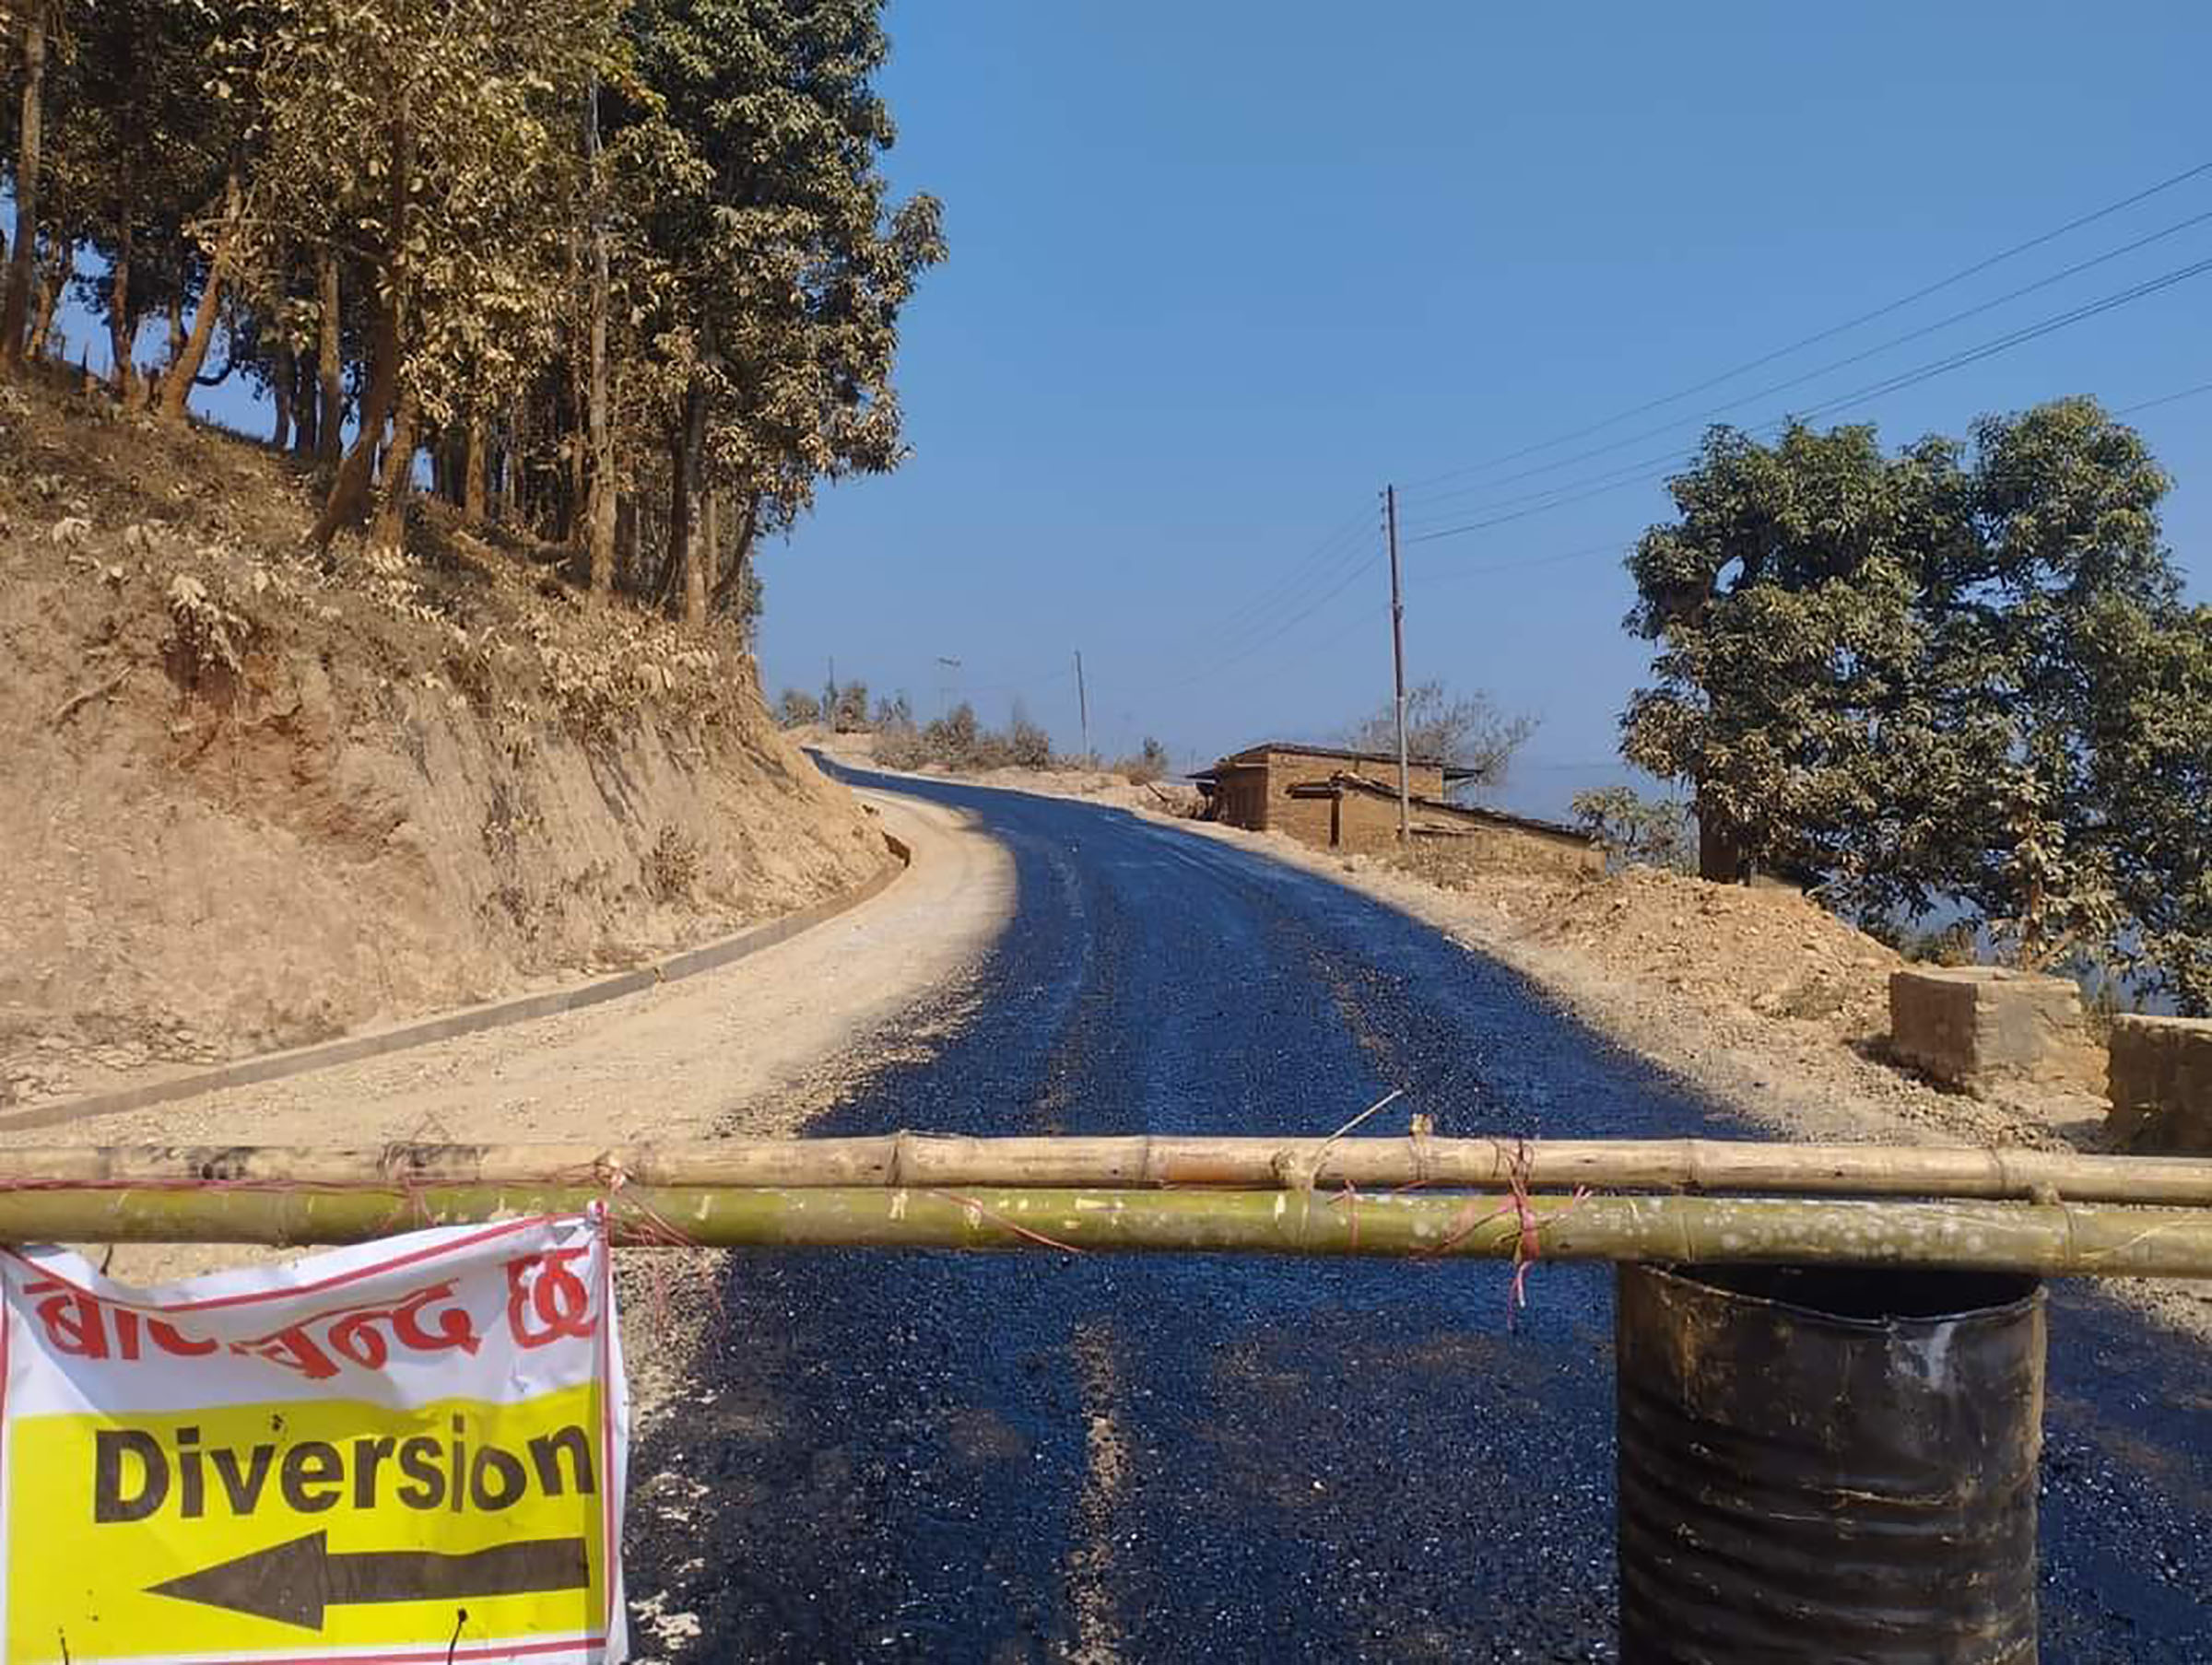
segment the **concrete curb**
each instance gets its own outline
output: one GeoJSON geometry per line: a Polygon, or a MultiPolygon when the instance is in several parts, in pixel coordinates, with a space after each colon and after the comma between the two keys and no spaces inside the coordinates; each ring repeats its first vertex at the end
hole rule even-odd
{"type": "Polygon", "coordinates": [[[912,850],[896,836],[882,833],[894,859],[874,877],[856,888],[732,936],[671,956],[635,969],[578,986],[484,1003],[379,1031],[247,1058],[187,1074],[27,1109],[0,1120],[0,1132],[33,1129],[126,1111],[222,1089],[255,1084],[392,1053],[479,1031],[576,1011],[730,965],[791,939],[879,896],[912,866],[912,850]]]}

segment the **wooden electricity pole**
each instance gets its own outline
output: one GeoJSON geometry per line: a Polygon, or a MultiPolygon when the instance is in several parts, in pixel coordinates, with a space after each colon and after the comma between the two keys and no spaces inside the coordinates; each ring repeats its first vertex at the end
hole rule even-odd
{"type": "Polygon", "coordinates": [[[1079,713],[1082,751],[1087,758],[1090,754],[1087,694],[1081,652],[1077,649],[1075,652],[1075,665],[1078,689],[1079,713]]]}
{"type": "Polygon", "coordinates": [[[1390,569],[1395,720],[1398,759],[1398,838],[1402,844],[1409,838],[1409,767],[1406,733],[1406,704],[1403,637],[1403,604],[1394,486],[1386,486],[1384,494],[1390,569]]]}

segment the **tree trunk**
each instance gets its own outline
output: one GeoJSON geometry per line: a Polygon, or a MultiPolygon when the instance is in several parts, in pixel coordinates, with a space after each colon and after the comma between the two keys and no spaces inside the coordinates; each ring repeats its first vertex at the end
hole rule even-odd
{"type": "Polygon", "coordinates": [[[23,51],[24,79],[20,105],[18,161],[15,176],[16,239],[9,264],[4,297],[0,297],[0,369],[18,371],[22,365],[32,279],[41,180],[43,78],[46,62],[47,0],[36,0],[28,7],[23,51]]]}
{"type": "Polygon", "coordinates": [[[316,455],[320,464],[335,472],[342,440],[344,389],[341,352],[341,297],[339,266],[335,251],[327,243],[318,251],[317,283],[319,304],[317,372],[320,393],[320,406],[316,425],[316,455]]]}
{"type": "Polygon", "coordinates": [[[416,405],[412,388],[401,392],[393,421],[391,440],[384,456],[380,508],[371,534],[371,544],[377,547],[405,548],[406,513],[413,485],[413,463],[416,448],[416,405]]]}
{"type": "Polygon", "coordinates": [[[677,590],[688,557],[688,533],[691,512],[687,439],[688,399],[687,394],[685,413],[669,432],[669,510],[662,563],[653,592],[654,604],[665,609],[672,594],[677,590]]]}
{"type": "MultiPolygon", "coordinates": [[[[324,509],[311,534],[312,542],[325,546],[340,528],[359,523],[367,511],[376,448],[395,399],[399,352],[399,325],[394,305],[377,299],[369,384],[364,392],[359,426],[353,443],[337,466],[324,509]]],[[[326,451],[330,445],[331,430],[326,428],[323,437],[326,451]]]]}
{"type": "Polygon", "coordinates": [[[677,473],[682,483],[686,513],[681,528],[671,527],[671,545],[681,557],[682,618],[695,627],[705,625],[706,599],[704,530],[702,468],[706,417],[705,389],[695,381],[686,392],[684,416],[677,444],[677,473]]]}
{"type": "Polygon", "coordinates": [[[117,251],[110,274],[109,326],[114,394],[118,401],[127,406],[133,402],[137,380],[135,359],[135,321],[130,292],[130,272],[134,245],[134,231],[131,204],[118,204],[117,215],[119,223],[117,251]]]}
{"type": "Polygon", "coordinates": [[[746,573],[757,532],[759,510],[759,497],[747,493],[745,511],[737,520],[731,557],[717,577],[711,597],[712,609],[718,614],[735,612],[741,606],[746,573]]]}
{"type": "Polygon", "coordinates": [[[65,240],[53,259],[41,270],[29,347],[29,357],[35,360],[44,358],[62,292],[74,270],[76,245],[74,240],[65,240]]]}
{"type": "Polygon", "coordinates": [[[319,411],[313,363],[308,356],[295,352],[291,356],[293,371],[291,403],[295,433],[294,451],[296,455],[304,458],[316,456],[319,449],[319,411]]]}
{"type": "Polygon", "coordinates": [[[486,425],[480,413],[473,410],[468,418],[465,440],[466,449],[462,492],[462,506],[465,519],[471,523],[480,523],[486,517],[487,490],[486,425]]]}
{"type": "Polygon", "coordinates": [[[211,342],[237,240],[241,213],[241,182],[235,167],[226,176],[224,217],[211,259],[206,281],[190,334],[164,376],[159,410],[164,419],[181,423],[186,416],[192,386],[203,365],[211,342]]]}
{"type": "Polygon", "coordinates": [[[292,402],[295,381],[294,354],[288,346],[280,345],[276,350],[276,365],[271,380],[275,415],[272,445],[280,456],[288,450],[291,439],[292,402]]]}
{"type": "Polygon", "coordinates": [[[1739,832],[1718,813],[1703,807],[1701,800],[1697,815],[1699,831],[1700,877],[1712,882],[1736,885],[1748,884],[1752,868],[1739,832]]]}
{"type": "MultiPolygon", "coordinates": [[[[368,512],[376,445],[398,399],[406,323],[407,210],[416,158],[416,139],[404,103],[390,126],[391,163],[383,286],[371,285],[369,298],[374,315],[369,387],[364,391],[356,440],[339,464],[325,506],[310,535],[312,542],[324,547],[341,527],[359,523],[368,512]]],[[[406,405],[406,432],[394,435],[412,453],[412,401],[406,405]]],[[[324,328],[326,351],[335,327],[335,307],[326,306],[324,328]]]]}
{"type": "Polygon", "coordinates": [[[527,462],[529,433],[529,406],[526,393],[513,399],[509,420],[509,448],[507,504],[511,520],[518,528],[529,527],[531,511],[527,462]]]}
{"type": "MultiPolygon", "coordinates": [[[[710,487],[704,493],[703,577],[705,592],[711,596],[718,584],[721,545],[720,510],[721,493],[710,487]]],[[[705,606],[702,601],[702,618],[705,606]]]]}
{"type": "Polygon", "coordinates": [[[615,508],[614,543],[616,566],[618,574],[628,575],[627,581],[634,588],[637,580],[639,534],[637,500],[631,495],[616,490],[613,494],[615,508]]]}
{"type": "Polygon", "coordinates": [[[614,443],[610,426],[607,354],[609,276],[608,236],[596,194],[599,185],[598,83],[594,74],[587,89],[585,135],[594,196],[590,305],[590,358],[587,416],[592,461],[586,517],[590,553],[588,586],[594,594],[605,597],[612,588],[617,518],[614,443]]]}

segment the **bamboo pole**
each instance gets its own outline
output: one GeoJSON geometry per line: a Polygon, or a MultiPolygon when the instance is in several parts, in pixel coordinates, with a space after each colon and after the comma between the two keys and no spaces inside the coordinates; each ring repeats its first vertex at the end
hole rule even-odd
{"type": "Polygon", "coordinates": [[[222,1146],[29,1147],[0,1153],[0,1191],[53,1186],[149,1188],[213,1182],[278,1186],[525,1186],[625,1182],[653,1186],[818,1187],[879,1186],[1196,1187],[1381,1190],[1413,1185],[1447,1189],[1535,1189],[2063,1200],[2175,1206],[2212,1204],[2212,1158],[2116,1156],[2020,1150],[1783,1143],[1745,1140],[1518,1141],[1503,1138],[1372,1138],[1139,1136],[976,1138],[904,1133],[853,1138],[739,1140],[653,1145],[396,1143],[375,1147],[222,1146]]]}
{"type": "MultiPolygon", "coordinates": [[[[422,1225],[573,1211],[607,1202],[618,1242],[715,1247],[847,1247],[1253,1253],[1511,1259],[1525,1249],[1524,1225],[1512,1201],[1479,1195],[1336,1196],[1285,1191],[841,1188],[646,1188],[442,1186],[409,1191],[293,1190],[22,1190],[0,1195],[0,1241],[342,1243],[369,1240],[422,1225]]],[[[2212,1212],[2023,1203],[1593,1196],[1530,1198],[1526,1223],[1541,1260],[1893,1265],[2074,1275],[2212,1276],[2212,1212]]]]}

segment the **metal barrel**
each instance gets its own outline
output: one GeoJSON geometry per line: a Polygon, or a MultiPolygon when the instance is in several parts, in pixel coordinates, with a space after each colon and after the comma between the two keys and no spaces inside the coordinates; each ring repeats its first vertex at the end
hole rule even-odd
{"type": "Polygon", "coordinates": [[[2037,1659],[2037,1475],[2044,1387],[2045,1300],[2037,1279],[2004,1274],[1771,1267],[1657,1268],[1624,1264],[1618,1271],[1617,1313],[1620,1638],[1624,1665],[1820,1659],[1947,1665],[2014,1665],[2037,1659]]]}

